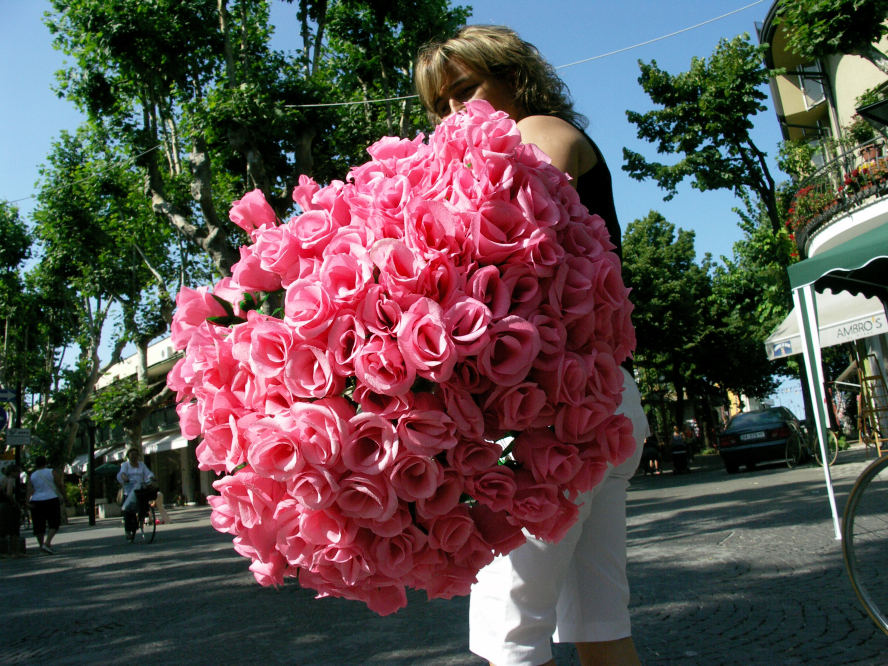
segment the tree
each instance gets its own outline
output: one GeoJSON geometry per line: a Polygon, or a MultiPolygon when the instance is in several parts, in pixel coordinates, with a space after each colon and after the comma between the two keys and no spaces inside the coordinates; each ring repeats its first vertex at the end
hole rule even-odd
{"type": "Polygon", "coordinates": [[[763,201],[773,232],[777,234],[783,225],[778,209],[776,185],[766,161],[766,153],[757,146],[751,136],[754,116],[766,110],[767,95],[764,88],[770,77],[761,57],[766,46],[753,46],[747,34],[730,40],[721,40],[709,60],[693,58],[690,70],[674,76],[658,68],[655,60],[648,64],[639,61],[641,72],[639,82],[654,103],[664,107],[644,114],[627,110],[628,120],[638,127],[638,138],[657,144],[658,154],[682,155],[678,163],[670,165],[648,161],[641,155],[625,148],[623,152],[626,163],[622,168],[636,180],[653,179],[667,192],[666,201],[677,193],[677,186],[687,177],[693,178],[692,186],[701,191],[724,189],[733,190],[738,196],[749,189],[763,201]]]}
{"type": "Polygon", "coordinates": [[[659,212],[651,211],[645,218],[632,222],[627,226],[623,241],[623,274],[625,282],[632,290],[630,298],[635,305],[633,316],[637,339],[636,361],[639,366],[647,369],[656,377],[664,376],[673,386],[676,398],[676,409],[673,423],[682,423],[684,410],[684,391],[695,339],[701,323],[699,304],[705,299],[708,287],[706,271],[695,263],[694,232],[675,228],[659,212]]]}
{"type": "Polygon", "coordinates": [[[888,74],[888,56],[874,46],[888,33],[888,26],[885,22],[888,17],[888,0],[782,0],[778,13],[779,22],[787,32],[789,48],[801,57],[813,60],[839,53],[859,56],[868,60],[883,72],[888,74]]]}
{"type": "MultiPolygon", "coordinates": [[[[149,202],[139,193],[139,173],[120,156],[111,143],[105,126],[86,124],[74,135],[63,133],[41,171],[42,181],[34,216],[36,236],[42,244],[42,255],[33,275],[42,292],[65,304],[58,310],[72,332],[80,353],[67,379],[75,384],[64,389],[73,394],[65,402],[63,459],[72,455],[80,417],[92,397],[94,388],[107,367],[120,360],[122,350],[129,341],[135,344],[139,354],[137,377],[141,386],[147,379],[147,347],[150,341],[165,333],[172,317],[173,303],[167,285],[175,284],[183,256],[174,252],[175,234],[172,228],[151,224],[153,213],[149,202]],[[121,325],[114,330],[112,359],[102,368],[98,353],[114,303],[119,306],[121,325]]],[[[133,445],[140,445],[141,435],[139,425],[131,431],[133,445]]],[[[143,399],[138,408],[151,408],[143,399]]]]}

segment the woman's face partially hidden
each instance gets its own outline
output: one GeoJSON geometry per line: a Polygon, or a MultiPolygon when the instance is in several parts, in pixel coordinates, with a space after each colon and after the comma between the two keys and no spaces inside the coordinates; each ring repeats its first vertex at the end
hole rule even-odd
{"type": "Polygon", "coordinates": [[[515,121],[521,120],[524,115],[516,102],[514,93],[510,85],[504,80],[474,72],[456,61],[452,61],[448,66],[445,82],[435,101],[435,112],[439,117],[444,118],[463,109],[466,101],[485,100],[497,110],[506,112],[515,121]]]}

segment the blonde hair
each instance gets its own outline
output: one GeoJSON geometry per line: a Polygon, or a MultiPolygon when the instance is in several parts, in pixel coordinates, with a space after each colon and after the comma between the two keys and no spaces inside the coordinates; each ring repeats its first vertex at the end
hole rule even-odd
{"type": "Polygon", "coordinates": [[[523,40],[509,27],[491,25],[472,25],[462,27],[452,39],[428,43],[420,49],[416,61],[414,78],[416,90],[431,122],[436,124],[442,120],[435,110],[435,102],[446,81],[448,64],[455,61],[476,73],[494,77],[506,81],[514,91],[515,101],[520,108],[529,115],[548,115],[560,118],[583,130],[588,124],[588,120],[573,109],[573,103],[566,85],[534,46],[523,40]]]}

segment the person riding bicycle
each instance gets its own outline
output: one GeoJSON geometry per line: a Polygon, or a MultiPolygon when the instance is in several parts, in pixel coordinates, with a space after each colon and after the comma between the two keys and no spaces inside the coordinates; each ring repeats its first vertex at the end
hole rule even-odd
{"type": "Polygon", "coordinates": [[[141,453],[137,448],[133,447],[126,452],[126,461],[122,464],[116,480],[123,486],[124,500],[121,508],[123,512],[126,532],[135,532],[137,528],[139,507],[136,490],[147,487],[153,483],[155,477],[146,464],[140,461],[141,453]]]}

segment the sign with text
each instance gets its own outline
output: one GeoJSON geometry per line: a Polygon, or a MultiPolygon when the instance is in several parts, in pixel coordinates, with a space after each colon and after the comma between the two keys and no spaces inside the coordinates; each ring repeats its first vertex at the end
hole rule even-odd
{"type": "Polygon", "coordinates": [[[6,442],[7,446],[28,446],[31,442],[31,434],[29,429],[15,428],[9,428],[7,432],[6,442]]]}

